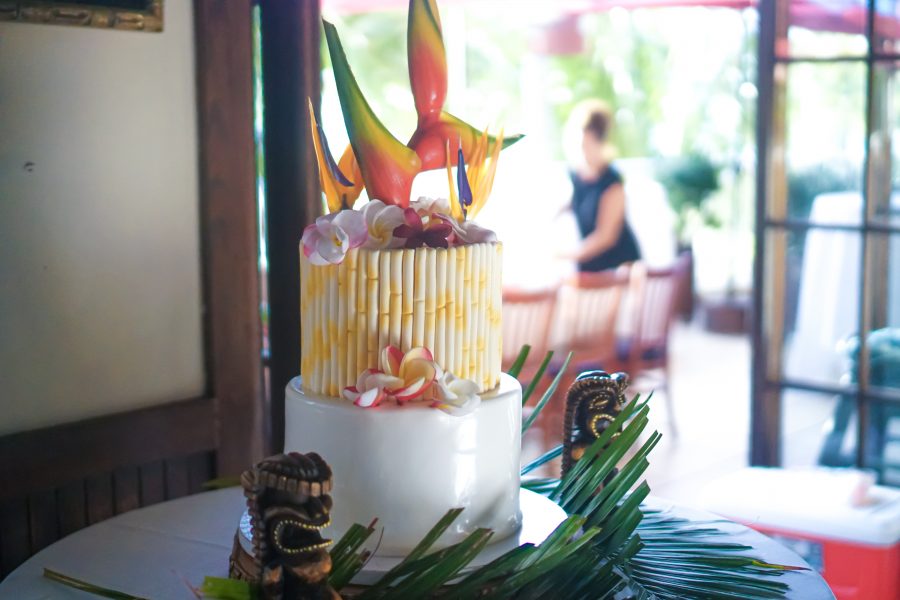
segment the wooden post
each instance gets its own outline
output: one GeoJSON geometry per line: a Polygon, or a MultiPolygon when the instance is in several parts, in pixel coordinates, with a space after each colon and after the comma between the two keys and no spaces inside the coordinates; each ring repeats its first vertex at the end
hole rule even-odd
{"type": "Polygon", "coordinates": [[[260,0],[262,44],[267,245],[268,249],[268,272],[271,420],[271,452],[282,450],[284,435],[284,389],[290,378],[300,374],[299,243],[303,228],[321,213],[321,199],[307,113],[307,98],[311,98],[314,106],[318,106],[320,93],[320,17],[319,2],[312,0],[260,0]]]}
{"type": "Polygon", "coordinates": [[[258,231],[252,89],[252,0],[196,0],[195,5],[197,80],[200,152],[201,212],[206,313],[208,393],[217,399],[218,450],[217,469],[219,475],[236,475],[265,455],[264,433],[266,429],[265,400],[263,394],[261,354],[261,327],[259,311],[258,231]]]}

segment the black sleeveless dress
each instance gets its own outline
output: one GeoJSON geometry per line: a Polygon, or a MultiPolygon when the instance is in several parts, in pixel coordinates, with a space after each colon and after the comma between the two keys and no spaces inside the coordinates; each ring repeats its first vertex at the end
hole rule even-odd
{"type": "MultiPolygon", "coordinates": [[[[573,192],[571,204],[582,238],[586,238],[596,229],[597,217],[603,195],[611,186],[623,182],[620,174],[613,166],[609,166],[597,180],[585,181],[575,173],[571,173],[573,192]]],[[[616,268],[622,264],[639,260],[641,255],[633,232],[626,219],[615,243],[604,252],[577,266],[580,272],[594,272],[616,268]]]]}

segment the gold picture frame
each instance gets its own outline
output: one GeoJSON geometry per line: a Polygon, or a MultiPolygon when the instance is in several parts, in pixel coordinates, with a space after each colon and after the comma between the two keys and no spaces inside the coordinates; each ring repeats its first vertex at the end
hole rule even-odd
{"type": "Polygon", "coordinates": [[[163,29],[163,0],[90,0],[82,1],[0,0],[0,22],[13,22],[64,25],[161,33],[163,29]]]}

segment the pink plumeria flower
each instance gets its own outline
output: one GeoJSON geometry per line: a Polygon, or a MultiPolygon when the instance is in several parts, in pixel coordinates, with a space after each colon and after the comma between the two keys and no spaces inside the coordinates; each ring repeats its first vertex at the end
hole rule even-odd
{"type": "Polygon", "coordinates": [[[361,212],[364,218],[368,231],[368,239],[364,247],[372,249],[397,248],[404,245],[405,239],[394,237],[394,230],[405,223],[404,216],[404,209],[396,205],[386,204],[380,200],[372,200],[362,207],[361,212]]]}
{"type": "Polygon", "coordinates": [[[448,372],[444,372],[435,381],[431,391],[434,398],[432,406],[454,416],[462,416],[472,413],[481,403],[478,385],[473,381],[456,377],[448,372]]]}
{"type": "Polygon", "coordinates": [[[304,255],[314,265],[340,264],[349,250],[363,245],[368,240],[368,233],[365,220],[361,212],[349,209],[317,218],[315,222],[305,228],[301,242],[304,255]]]}
{"type": "Polygon", "coordinates": [[[386,388],[402,386],[402,382],[399,378],[388,375],[379,370],[367,369],[358,376],[356,385],[344,388],[343,395],[346,399],[351,401],[357,406],[368,408],[377,407],[387,396],[386,388]]]}
{"type": "Polygon", "coordinates": [[[428,349],[420,347],[411,349],[405,354],[398,348],[394,346],[388,346],[383,349],[381,360],[384,373],[397,378],[401,383],[396,387],[386,387],[388,393],[401,403],[417,399],[427,392],[435,380],[438,372],[438,367],[434,362],[432,354],[428,349]]]}

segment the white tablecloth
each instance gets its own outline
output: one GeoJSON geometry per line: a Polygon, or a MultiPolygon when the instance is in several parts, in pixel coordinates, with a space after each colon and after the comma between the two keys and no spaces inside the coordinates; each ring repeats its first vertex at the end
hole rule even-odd
{"type": "MultiPolygon", "coordinates": [[[[233,488],[186,497],[127,513],[79,531],[48,547],[30,559],[0,583],[0,599],[23,600],[70,598],[87,599],[96,597],[64,586],[43,577],[42,572],[45,567],[94,584],[153,599],[195,599],[189,586],[199,586],[205,576],[227,576],[227,563],[236,527],[245,505],[241,490],[233,488]]],[[[769,562],[801,566],[806,565],[796,554],[760,534],[733,523],[722,523],[719,527],[730,535],[713,538],[717,541],[737,542],[753,546],[755,555],[769,562]]],[[[807,600],[833,597],[822,579],[813,571],[786,574],[782,579],[793,587],[789,597],[807,600]]],[[[709,514],[677,508],[675,513],[686,518],[706,520],[715,518],[709,514]]],[[[655,508],[667,507],[665,503],[653,499],[650,504],[655,508]]]]}
{"type": "Polygon", "coordinates": [[[227,577],[229,556],[237,523],[246,505],[240,488],[233,488],[199,494],[129,512],[77,532],[44,549],[7,577],[0,585],[0,599],[30,600],[65,598],[96,599],[96,596],[73,590],[43,577],[43,569],[48,568],[94,584],[153,599],[196,599],[186,583],[198,587],[205,576],[227,577]]]}

